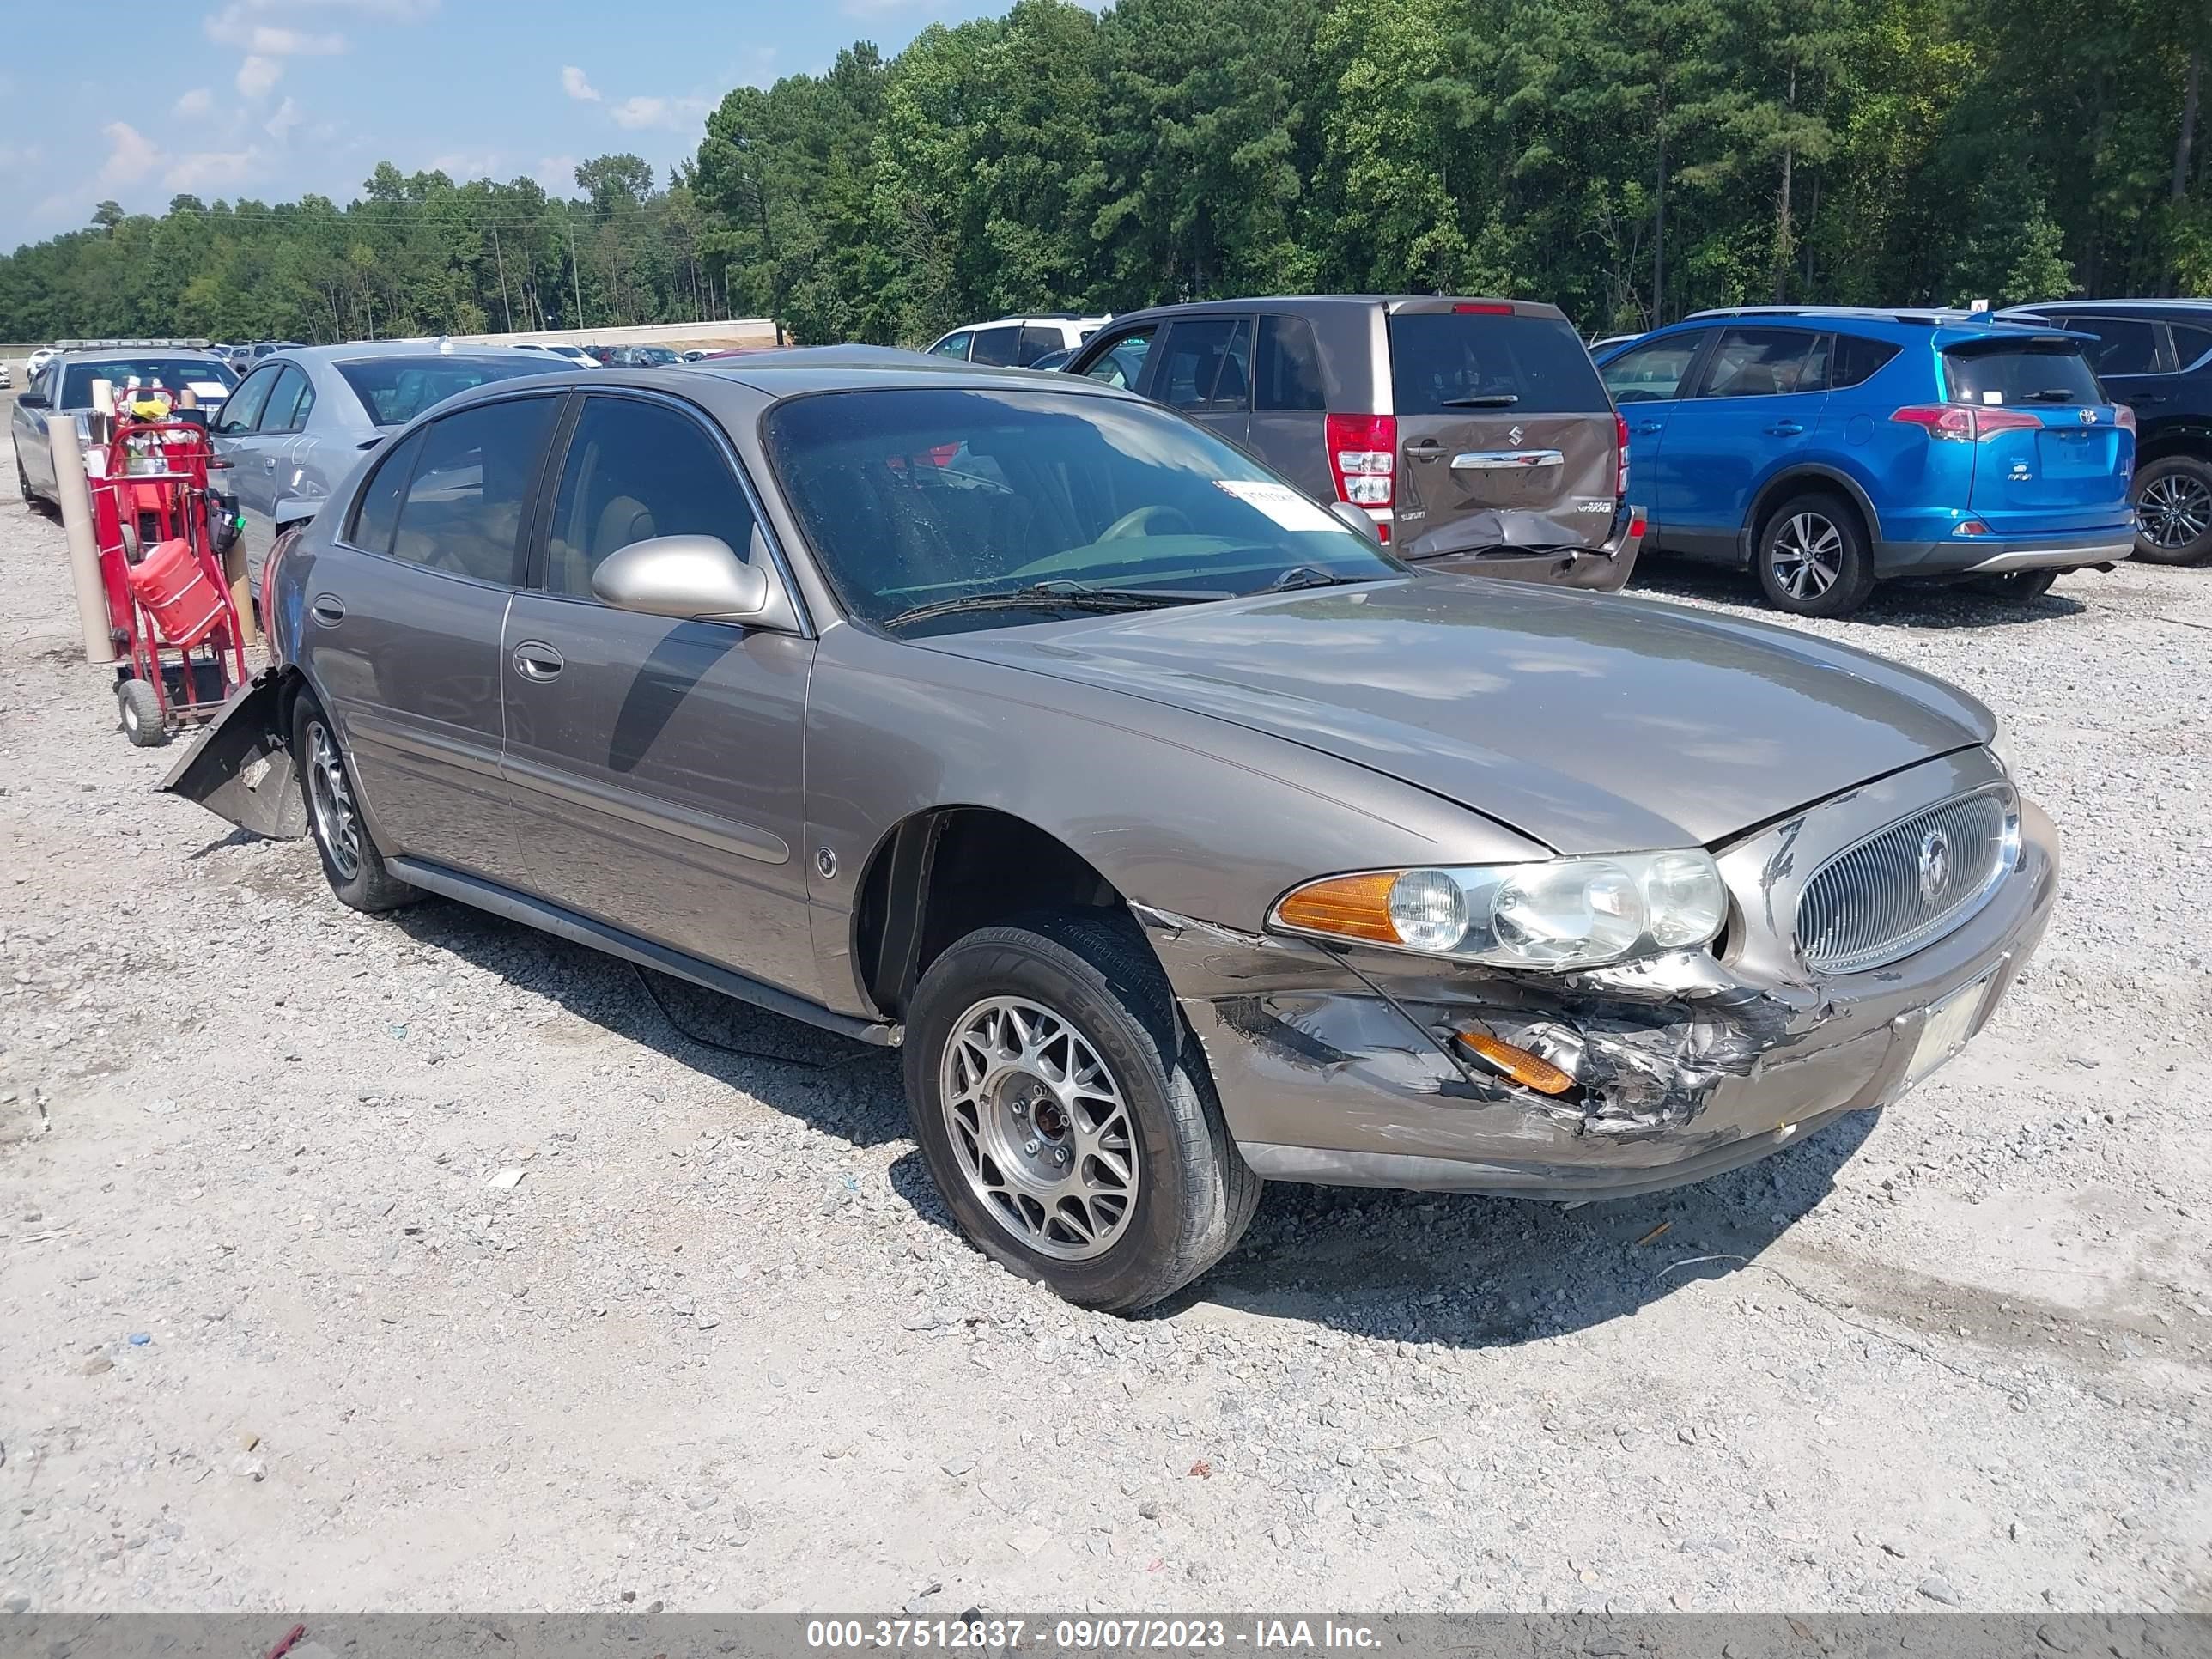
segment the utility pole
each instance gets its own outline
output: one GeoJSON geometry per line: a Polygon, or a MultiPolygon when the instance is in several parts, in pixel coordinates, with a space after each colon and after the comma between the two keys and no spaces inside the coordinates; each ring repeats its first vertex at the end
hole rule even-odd
{"type": "Polygon", "coordinates": [[[580,268],[578,264],[574,234],[572,216],[563,216],[571,256],[572,278],[577,315],[575,326],[580,331],[585,325],[584,314],[580,296],[580,268]]]}
{"type": "Polygon", "coordinates": [[[495,260],[501,288],[502,306],[507,325],[507,332],[514,331],[511,305],[508,300],[503,267],[503,257],[501,251],[498,224],[495,222],[491,227],[494,239],[495,260]]]}

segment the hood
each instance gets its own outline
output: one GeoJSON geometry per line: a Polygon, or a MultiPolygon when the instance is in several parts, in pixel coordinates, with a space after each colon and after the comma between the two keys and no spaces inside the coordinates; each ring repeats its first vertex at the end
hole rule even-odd
{"type": "Polygon", "coordinates": [[[1443,575],[1424,576],[1053,624],[937,635],[915,644],[1195,711],[1352,762],[1459,803],[1565,854],[1717,843],[1850,787],[1986,738],[1993,726],[1988,711],[1963,691],[1887,660],[1791,631],[1662,603],[1443,575]]]}

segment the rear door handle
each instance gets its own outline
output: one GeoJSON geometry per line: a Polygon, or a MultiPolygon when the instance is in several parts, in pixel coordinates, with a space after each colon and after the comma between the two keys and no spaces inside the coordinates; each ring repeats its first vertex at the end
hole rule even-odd
{"type": "Polygon", "coordinates": [[[514,651],[512,659],[518,672],[526,679],[542,682],[556,678],[565,665],[565,660],[558,652],[548,645],[533,641],[520,643],[514,651]]]}
{"type": "Polygon", "coordinates": [[[1644,422],[1638,424],[1634,428],[1635,433],[1643,435],[1650,435],[1659,434],[1663,428],[1663,423],[1657,422],[1644,422]]]}
{"type": "Polygon", "coordinates": [[[309,615],[318,623],[325,626],[336,626],[343,620],[347,613],[345,605],[334,595],[318,595],[310,604],[309,615]]]}
{"type": "Polygon", "coordinates": [[[272,472],[276,470],[277,463],[275,454],[271,454],[264,457],[264,471],[272,472]]]}
{"type": "Polygon", "coordinates": [[[1782,421],[1765,428],[1768,435],[1790,436],[1801,434],[1805,429],[1802,424],[1794,421],[1782,421]]]}

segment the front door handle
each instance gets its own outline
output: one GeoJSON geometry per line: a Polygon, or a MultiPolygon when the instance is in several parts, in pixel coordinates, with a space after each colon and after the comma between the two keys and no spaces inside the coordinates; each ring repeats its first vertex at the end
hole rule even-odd
{"type": "Polygon", "coordinates": [[[276,459],[274,455],[264,456],[264,464],[265,471],[273,472],[276,469],[277,465],[276,459]]]}
{"type": "Polygon", "coordinates": [[[1798,422],[1785,420],[1770,426],[1765,429],[1768,435],[1791,436],[1802,434],[1805,428],[1798,422]]]}
{"type": "Polygon", "coordinates": [[[558,675],[565,665],[565,659],[550,646],[533,641],[520,643],[513,653],[512,659],[518,672],[525,678],[540,682],[550,680],[558,675]]]}

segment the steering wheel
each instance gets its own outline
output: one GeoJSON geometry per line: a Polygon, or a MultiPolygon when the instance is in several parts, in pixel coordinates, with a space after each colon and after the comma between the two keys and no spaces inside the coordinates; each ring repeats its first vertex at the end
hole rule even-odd
{"type": "Polygon", "coordinates": [[[1184,511],[1172,506],[1156,503],[1137,508],[1120,517],[1107,527],[1097,539],[1101,543],[1139,535],[1154,534],[1153,525],[1165,520],[1173,520],[1183,533],[1194,533],[1194,527],[1184,511]]]}

